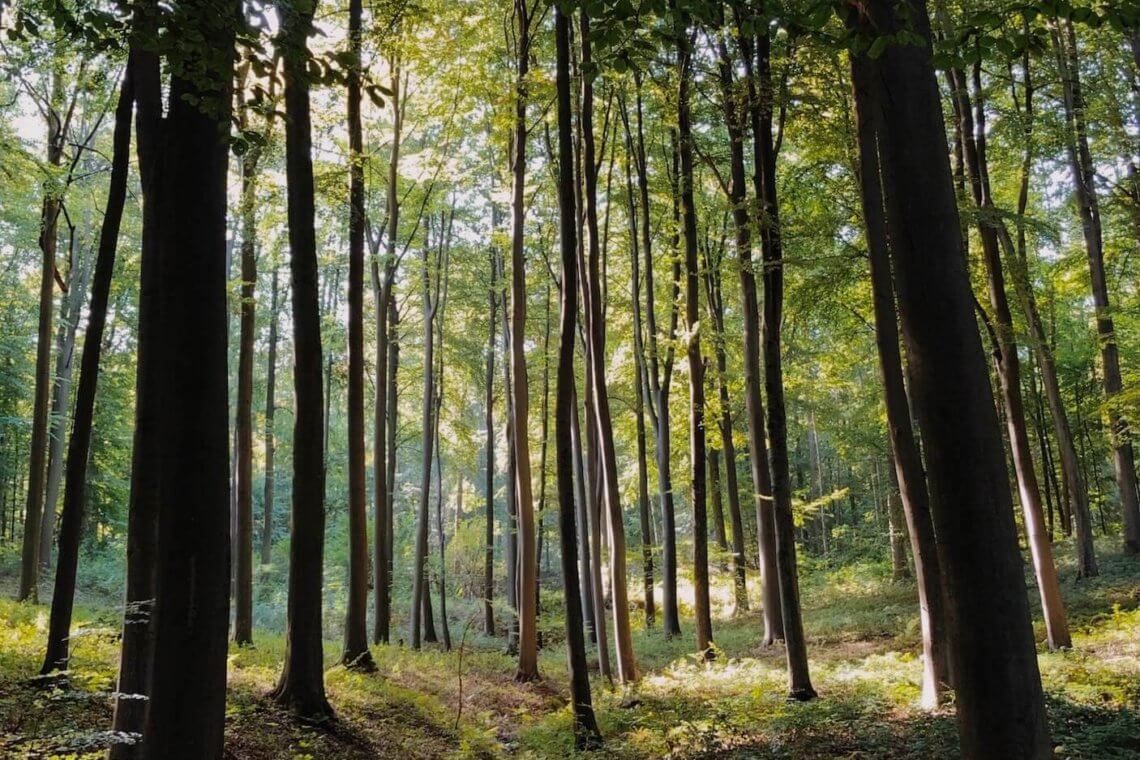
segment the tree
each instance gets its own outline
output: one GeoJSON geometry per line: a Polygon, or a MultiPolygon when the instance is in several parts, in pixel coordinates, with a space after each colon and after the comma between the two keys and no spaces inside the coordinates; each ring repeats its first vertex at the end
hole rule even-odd
{"type": "Polygon", "coordinates": [[[303,716],[319,720],[331,718],[333,712],[324,693],[321,595],[325,516],[325,479],[322,398],[322,360],[314,211],[308,38],[312,32],[313,6],[304,9],[282,4],[282,23],[277,43],[283,60],[285,111],[287,206],[292,294],[294,361],[294,399],[292,526],[285,663],[280,679],[271,696],[276,702],[303,716]]]}
{"type": "Polygon", "coordinates": [[[159,266],[158,280],[157,369],[160,405],[157,416],[159,476],[151,680],[142,741],[144,757],[221,758],[223,744],[230,571],[229,514],[229,468],[226,273],[226,184],[229,148],[224,136],[231,117],[234,45],[238,7],[236,3],[191,3],[173,19],[173,33],[200,42],[171,53],[180,64],[171,76],[160,167],[156,180],[159,266]]]}
{"type": "Polygon", "coordinates": [[[854,80],[868,85],[856,88],[856,103],[874,129],[879,156],[862,154],[860,161],[881,166],[895,284],[916,409],[926,451],[932,510],[943,566],[951,632],[959,731],[963,756],[1047,757],[1052,754],[1003,458],[1002,445],[981,344],[975,325],[969,282],[961,251],[960,226],[950,174],[939,95],[931,64],[930,29],[925,1],[911,0],[901,8],[878,0],[867,5],[868,17],[849,12],[848,23],[862,40],[851,56],[854,80]],[[888,43],[876,59],[867,54],[871,39],[912,27],[922,41],[888,43]],[[987,594],[975,593],[984,584],[987,594]]]}
{"type": "Polygon", "coordinates": [[[278,306],[279,290],[278,285],[279,273],[275,262],[273,262],[271,285],[269,344],[267,358],[265,419],[264,434],[264,477],[263,518],[260,559],[262,565],[269,565],[272,560],[276,443],[274,422],[276,409],[276,373],[278,337],[278,306]]]}
{"type": "Polygon", "coordinates": [[[570,67],[570,23],[562,7],[555,6],[557,118],[558,122],[558,201],[562,275],[558,365],[555,407],[557,481],[568,664],[571,682],[571,708],[574,719],[575,747],[581,751],[601,745],[601,737],[593,711],[581,619],[575,545],[577,535],[574,523],[573,453],[571,449],[571,414],[574,409],[574,356],[576,348],[577,284],[577,225],[572,167],[573,161],[570,67]]]}
{"type": "Polygon", "coordinates": [[[706,439],[705,424],[705,368],[700,346],[700,277],[698,259],[697,223],[693,187],[693,156],[690,95],[692,56],[688,12],[679,10],[675,2],[672,9],[676,15],[678,83],[677,110],[678,127],[677,131],[680,160],[679,184],[684,254],[685,300],[685,319],[690,398],[689,411],[690,445],[690,482],[693,523],[694,556],[693,562],[697,649],[707,660],[712,658],[712,627],[709,594],[708,559],[706,439]]]}
{"type": "Polygon", "coordinates": [[[108,298],[113,274],[119,231],[125,203],[130,152],[131,122],[134,101],[133,74],[129,63],[122,82],[116,107],[111,176],[99,245],[77,394],[72,433],[68,445],[65,498],[61,521],[59,547],[46,654],[41,673],[46,674],[55,670],[67,671],[70,656],[70,631],[83,518],[87,470],[103,336],[106,323],[108,298]]]}
{"type": "Polygon", "coordinates": [[[348,285],[348,373],[349,580],[342,661],[346,666],[363,671],[375,670],[375,664],[368,649],[367,610],[369,567],[365,464],[364,417],[364,329],[363,320],[365,233],[363,133],[361,114],[361,60],[362,0],[351,0],[349,10],[349,54],[353,58],[348,73],[347,115],[349,136],[349,262],[348,285]]]}
{"type": "Polygon", "coordinates": [[[529,391],[525,356],[527,287],[524,238],[527,126],[526,122],[527,84],[531,44],[530,37],[531,11],[526,0],[516,0],[514,10],[517,27],[516,74],[513,127],[510,152],[512,176],[511,219],[511,297],[510,356],[514,470],[519,549],[519,580],[517,604],[519,615],[519,661],[515,681],[525,682],[538,679],[537,644],[537,567],[535,522],[529,439],[529,391]]]}

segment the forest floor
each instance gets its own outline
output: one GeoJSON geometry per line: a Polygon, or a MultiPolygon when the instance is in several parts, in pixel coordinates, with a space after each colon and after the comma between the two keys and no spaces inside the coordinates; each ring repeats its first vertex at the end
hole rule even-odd
{"type": "MultiPolygon", "coordinates": [[[[932,713],[919,710],[919,636],[913,583],[891,583],[887,566],[862,561],[835,567],[813,558],[804,562],[801,579],[813,680],[821,698],[803,705],[784,699],[783,649],[758,645],[763,623],[757,611],[732,615],[728,572],[718,574],[714,596],[720,616],[713,621],[719,657],[707,666],[694,658],[691,622],[682,637],[667,641],[656,631],[636,630],[635,643],[643,679],[630,695],[607,689],[602,678],[594,678],[594,699],[606,744],[599,757],[948,758],[958,755],[951,707],[932,713]]],[[[375,647],[378,673],[358,675],[335,664],[340,643],[326,642],[328,691],[338,719],[326,725],[301,724],[264,699],[278,675],[283,638],[255,630],[255,648],[231,649],[225,757],[240,760],[321,758],[562,757],[571,753],[565,658],[553,613],[541,662],[543,681],[524,685],[513,683],[514,661],[501,652],[502,642],[475,634],[478,623],[453,629],[454,651],[375,647]]],[[[1100,545],[1101,577],[1077,582],[1067,544],[1058,544],[1064,592],[1074,633],[1074,649],[1064,652],[1041,651],[1040,659],[1057,757],[1140,758],[1140,562],[1107,543],[1100,545]]],[[[108,743],[120,613],[85,597],[77,611],[73,666],[67,681],[37,682],[49,608],[12,602],[10,578],[0,588],[0,757],[95,758],[108,743]]],[[[692,589],[681,589],[683,622],[692,620],[684,603],[692,589]]],[[[553,594],[544,606],[558,606],[553,594]]]]}

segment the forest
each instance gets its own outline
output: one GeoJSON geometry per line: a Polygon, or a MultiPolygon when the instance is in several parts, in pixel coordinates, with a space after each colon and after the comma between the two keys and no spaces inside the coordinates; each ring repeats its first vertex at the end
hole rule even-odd
{"type": "Polygon", "coordinates": [[[1134,440],[1140,429],[1140,3],[1123,0],[0,0],[0,757],[131,760],[508,757],[1026,759],[1140,757],[1140,495],[1134,440]]]}

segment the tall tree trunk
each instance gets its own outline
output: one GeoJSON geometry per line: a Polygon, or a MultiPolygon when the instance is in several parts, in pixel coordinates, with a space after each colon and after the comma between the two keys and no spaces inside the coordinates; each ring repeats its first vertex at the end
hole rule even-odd
{"type": "Polygon", "coordinates": [[[1103,382],[1116,477],[1124,523],[1124,547],[1127,554],[1140,554],[1140,508],[1133,446],[1129,437],[1131,423],[1122,412],[1117,398],[1123,389],[1118,348],[1108,290],[1103,250],[1103,236],[1098,194],[1095,185],[1095,167],[1089,146],[1085,117],[1085,103],[1079,72],[1079,59],[1075,32],[1071,20],[1058,21],[1052,27],[1053,44],[1062,81],[1063,102],[1066,121],[1066,145],[1074,179],[1075,193],[1089,266],[1103,371],[1103,382]]]}
{"type": "Polygon", "coordinates": [[[707,660],[713,658],[711,611],[709,592],[708,561],[706,432],[705,427],[705,367],[700,348],[700,283],[696,213],[693,185],[693,154],[690,101],[692,57],[688,11],[679,11],[677,20],[678,110],[678,137],[680,160],[679,182],[683,237],[686,305],[685,316],[689,383],[690,497],[693,513],[694,566],[693,571],[697,648],[707,660]]]}
{"type": "Polygon", "coordinates": [[[590,617],[593,623],[598,653],[600,673],[612,683],[612,669],[606,619],[606,602],[602,571],[603,557],[602,522],[603,518],[602,491],[597,428],[589,422],[596,419],[592,387],[587,385],[583,411],[586,422],[585,439],[587,454],[581,466],[585,510],[583,514],[583,540],[590,545],[588,576],[591,589],[589,597],[592,602],[590,617]]]}
{"type": "Polygon", "coordinates": [[[386,189],[387,227],[383,265],[377,260],[372,261],[372,270],[377,337],[375,387],[373,472],[374,476],[374,578],[373,589],[375,613],[373,636],[374,643],[388,643],[390,638],[392,568],[395,450],[395,398],[396,346],[394,328],[395,305],[393,291],[397,262],[396,246],[399,229],[399,210],[398,165],[401,145],[403,116],[399,59],[393,59],[389,98],[392,107],[393,123],[386,189]]]}
{"type": "Polygon", "coordinates": [[[348,529],[349,559],[344,644],[341,660],[347,667],[370,672],[376,668],[368,646],[367,617],[369,563],[365,460],[364,386],[364,317],[365,199],[361,105],[361,70],[362,0],[349,0],[348,45],[352,60],[347,73],[347,117],[349,137],[349,253],[348,290],[348,422],[348,529]]]}
{"type": "MultiPolygon", "coordinates": [[[[1000,383],[1008,435],[1018,486],[1028,544],[1030,548],[1047,631],[1048,644],[1051,649],[1070,647],[1072,643],[1051,547],[1045,527],[1039,487],[1032,457],[1021,385],[1020,362],[1014,337],[1012,316],[1007,297],[997,232],[991,224],[981,224],[979,230],[987,273],[994,337],[994,361],[1000,383]]],[[[964,71],[952,68],[949,72],[956,116],[960,123],[966,172],[975,206],[982,211],[994,210],[988,179],[985,136],[984,108],[979,101],[972,102],[964,71]]],[[[975,99],[980,93],[980,64],[975,67],[975,99]]],[[[938,11],[949,30],[949,19],[940,5],[938,11]]]]}
{"type": "MultiPolygon", "coordinates": [[[[877,345],[891,449],[890,464],[894,469],[893,480],[897,482],[910,540],[918,591],[923,648],[923,682],[922,705],[930,710],[938,705],[951,679],[949,652],[949,623],[925,473],[913,425],[900,352],[894,288],[891,280],[889,240],[876,134],[869,109],[860,103],[857,115],[859,151],[859,180],[870,262],[870,273],[877,345]]],[[[864,80],[868,73],[865,67],[852,66],[852,72],[857,101],[860,91],[867,92],[872,85],[864,80]]],[[[890,521],[889,486],[886,513],[890,521]]],[[[876,461],[875,472],[878,482],[878,465],[876,461]]],[[[875,494],[876,510],[880,498],[875,494]]]]}
{"type": "Polygon", "coordinates": [[[559,356],[557,378],[555,423],[556,429],[556,458],[564,606],[575,747],[582,750],[600,746],[601,737],[593,711],[580,611],[581,603],[575,566],[575,550],[574,490],[571,415],[576,405],[574,364],[578,288],[576,268],[577,232],[572,166],[573,156],[570,68],[570,23],[560,6],[554,8],[556,37],[556,76],[559,174],[558,189],[562,275],[559,356]]]}
{"type": "Polygon", "coordinates": [[[514,680],[522,682],[539,678],[537,655],[537,567],[535,522],[529,439],[529,388],[525,354],[527,298],[524,229],[526,196],[527,82],[530,52],[530,24],[528,0],[515,0],[515,18],[517,25],[516,75],[513,130],[511,144],[512,191],[511,208],[511,341],[510,362],[512,381],[514,470],[519,550],[519,587],[517,592],[519,661],[514,680]]]}
{"type": "Polygon", "coordinates": [[[444,647],[446,652],[451,650],[451,639],[447,609],[446,552],[446,538],[442,513],[443,496],[442,455],[440,440],[440,421],[444,390],[445,365],[444,361],[445,331],[444,309],[446,305],[447,287],[448,249],[450,245],[450,224],[448,224],[440,243],[443,250],[443,264],[444,270],[441,276],[443,283],[437,322],[438,326],[437,341],[439,345],[436,374],[437,379],[436,383],[433,437],[435,441],[436,523],[439,545],[440,568],[439,573],[440,614],[444,647]]]}
{"type": "MultiPolygon", "coordinates": [[[[631,165],[638,162],[634,149],[626,101],[622,96],[619,101],[625,134],[627,203],[627,214],[630,230],[631,298],[634,327],[634,348],[636,365],[635,386],[635,404],[637,452],[638,508],[642,553],[646,629],[654,628],[656,619],[654,580],[654,541],[648,487],[646,431],[646,410],[652,411],[652,401],[649,397],[649,387],[641,308],[641,291],[638,200],[635,196],[631,170],[631,165]]],[[[649,221],[647,207],[643,223],[647,228],[649,221]]]]}
{"type": "MultiPolygon", "coordinates": [[[[749,453],[758,537],[758,562],[760,570],[765,631],[763,640],[766,646],[783,637],[784,627],[776,559],[775,506],[765,433],[765,410],[763,405],[760,348],[760,315],[755,268],[752,258],[752,227],[749,216],[744,159],[744,125],[736,107],[731,86],[733,67],[723,38],[718,44],[719,62],[718,66],[726,124],[729,134],[730,176],[730,193],[742,296],[745,385],[745,409],[748,421],[749,453]]],[[[738,42],[745,67],[748,102],[750,106],[756,97],[752,68],[753,45],[749,36],[740,36],[738,42]]],[[[738,29],[743,19],[737,11],[733,19],[738,29]]]]}
{"type": "MultiPolygon", "coordinates": [[[[615,650],[619,680],[624,684],[636,681],[638,676],[632,641],[626,572],[626,550],[624,520],[621,503],[609,399],[605,375],[605,325],[603,313],[603,295],[600,276],[595,150],[592,113],[593,109],[592,77],[588,75],[582,77],[582,112],[583,170],[587,243],[586,267],[584,272],[586,325],[590,350],[587,355],[589,363],[587,378],[593,393],[595,417],[590,423],[596,428],[602,489],[608,529],[609,561],[615,650]]],[[[584,8],[580,10],[580,38],[583,70],[590,72],[592,64],[589,15],[584,8]]]]}
{"type": "Polygon", "coordinates": [[[708,448],[707,458],[709,498],[712,508],[712,523],[711,530],[713,538],[717,544],[718,556],[718,564],[721,571],[727,570],[727,565],[722,558],[729,553],[727,531],[724,515],[721,482],[720,449],[708,448]]]}
{"type": "Polygon", "coordinates": [[[491,257],[491,284],[489,290],[489,334],[486,357],[485,390],[486,465],[485,480],[485,533],[483,589],[484,633],[492,637],[495,633],[493,601],[494,589],[494,533],[495,443],[493,406],[494,402],[494,362],[497,333],[497,287],[495,282],[497,267],[493,253],[491,257]]]}
{"type": "Polygon", "coordinates": [[[302,10],[285,4],[279,6],[283,21],[279,44],[284,61],[287,202],[290,254],[294,348],[294,399],[292,525],[285,662],[281,677],[271,696],[276,702],[308,718],[325,719],[333,714],[325,695],[323,677],[322,594],[325,511],[325,467],[322,428],[322,355],[315,227],[315,206],[313,176],[307,40],[312,31],[314,6],[302,10]]]}
{"type": "Polygon", "coordinates": [[[53,379],[45,502],[41,524],[39,558],[42,571],[51,567],[51,554],[56,525],[56,513],[64,467],[63,455],[68,419],[71,411],[70,402],[77,328],[88,286],[89,259],[81,246],[76,260],[74,252],[68,290],[61,298],[60,317],[56,338],[56,364],[53,379]]]}
{"type": "Polygon", "coordinates": [[[755,160],[753,181],[760,224],[761,246],[764,265],[763,274],[764,301],[761,337],[764,347],[764,372],[768,403],[768,433],[771,446],[771,470],[773,490],[776,556],[786,648],[790,698],[804,700],[814,698],[815,692],[811,685],[799,598],[794,527],[791,509],[791,490],[788,471],[788,453],[782,365],[781,335],[783,295],[782,244],[776,192],[776,155],[772,132],[774,100],[770,63],[770,38],[766,33],[756,36],[754,60],[750,44],[747,48],[745,71],[749,76],[750,113],[755,160]],[[755,77],[751,70],[755,59],[755,77]]]}
{"type": "Polygon", "coordinates": [[[267,363],[264,450],[265,463],[264,470],[263,521],[261,539],[261,551],[260,560],[262,565],[270,565],[272,560],[274,498],[276,473],[275,468],[276,442],[275,433],[277,344],[278,340],[278,284],[279,276],[276,262],[273,262],[271,285],[270,320],[269,341],[267,363]]]}
{"type": "Polygon", "coordinates": [[[582,614],[588,639],[599,646],[599,664],[605,675],[609,675],[608,645],[604,635],[599,639],[595,615],[594,590],[590,544],[589,521],[589,506],[592,496],[587,485],[582,453],[583,443],[581,433],[580,417],[577,399],[577,386],[573,390],[573,407],[571,412],[572,460],[574,483],[574,499],[576,519],[579,572],[580,585],[582,590],[582,614]]]}
{"type": "MultiPolygon", "coordinates": [[[[144,697],[150,693],[151,651],[153,640],[154,575],[157,535],[158,487],[158,411],[161,406],[158,382],[159,335],[157,325],[159,304],[158,281],[159,270],[157,182],[161,151],[160,137],[162,112],[160,64],[157,54],[137,48],[133,38],[130,61],[136,107],[136,147],[143,198],[136,368],[136,396],[126,548],[126,587],[120,661],[112,729],[122,735],[131,734],[135,741],[112,744],[108,754],[110,760],[133,760],[140,756],[139,745],[147,701],[144,697]]],[[[156,5],[140,5],[132,22],[142,38],[153,33],[156,5]]]]}
{"type": "MultiPolygon", "coordinates": [[[[235,530],[232,537],[234,550],[234,641],[239,646],[252,644],[253,507],[252,503],[253,483],[252,463],[253,449],[252,408],[253,386],[253,356],[256,324],[255,299],[257,272],[255,239],[256,233],[257,176],[261,148],[254,144],[242,155],[240,163],[241,185],[240,207],[242,240],[240,248],[241,281],[240,296],[240,328],[236,409],[234,430],[235,442],[234,468],[235,530]]],[[[244,93],[238,90],[239,126],[243,131],[249,129],[247,107],[244,101],[244,93]]],[[[239,77],[239,87],[244,90],[244,72],[239,77]]]]}
{"type": "MultiPolygon", "coordinates": [[[[62,209],[62,200],[46,187],[41,209],[39,243],[41,258],[37,342],[28,477],[21,557],[21,570],[16,600],[38,602],[39,557],[45,492],[46,462],[48,453],[49,409],[52,383],[51,369],[56,261],[58,241],[58,219],[62,209]]],[[[50,165],[57,167],[62,163],[66,134],[57,105],[62,98],[63,72],[57,68],[52,75],[52,92],[47,117],[47,160],[50,165]]]]}
{"type": "MultiPolygon", "coordinates": [[[[399,358],[400,349],[399,338],[400,317],[394,296],[388,299],[388,318],[387,403],[386,447],[387,461],[386,481],[387,485],[385,516],[387,523],[385,532],[387,541],[387,571],[389,582],[392,578],[394,566],[394,525],[395,485],[397,466],[398,381],[399,358]]],[[[390,599],[387,605],[390,611],[390,599]]]]}
{"type": "Polygon", "coordinates": [[[434,641],[434,622],[426,619],[431,613],[427,563],[429,524],[429,504],[434,436],[434,419],[433,410],[435,389],[434,324],[439,302],[439,260],[435,262],[435,272],[429,261],[429,245],[425,245],[422,256],[423,302],[423,394],[421,425],[422,429],[422,451],[419,506],[418,505],[414,554],[412,600],[410,614],[411,628],[410,635],[412,648],[419,650],[423,641],[421,624],[432,634],[425,640],[434,641]]]}
{"type": "MultiPolygon", "coordinates": [[[[868,85],[856,89],[856,103],[876,132],[894,266],[894,278],[909,360],[910,379],[927,457],[932,509],[943,567],[951,631],[961,750],[965,757],[1046,758],[1052,754],[999,431],[962,250],[959,221],[949,167],[939,93],[932,68],[929,21],[924,0],[908,0],[902,8],[883,0],[872,0],[865,19],[851,12],[847,23],[865,33],[892,34],[904,28],[921,34],[922,44],[893,44],[876,59],[863,53],[852,56],[853,78],[868,85]]],[[[863,153],[862,162],[875,164],[875,156],[863,153]]]]}
{"type": "Polygon", "coordinates": [[[85,503],[86,479],[99,368],[111,281],[113,274],[119,232],[125,200],[131,148],[131,123],[134,93],[131,66],[129,62],[120,90],[115,113],[111,175],[101,231],[79,379],[72,432],[69,440],[64,504],[61,522],[58,558],[48,636],[47,650],[41,673],[68,669],[69,645],[76,577],[85,503]]]}
{"type": "Polygon", "coordinates": [[[224,734],[230,565],[229,521],[229,466],[226,271],[226,188],[229,148],[227,139],[232,107],[233,57],[213,55],[213,46],[228,51],[234,44],[238,2],[208,5],[195,1],[172,34],[211,40],[211,49],[193,48],[182,61],[188,71],[209,72],[190,81],[177,71],[171,78],[161,169],[157,182],[159,266],[158,374],[162,404],[158,412],[159,499],[151,685],[143,733],[144,757],[221,758],[224,734]]]}
{"type": "MultiPolygon", "coordinates": [[[[673,261],[670,285],[670,312],[667,345],[663,362],[659,348],[655,302],[654,265],[649,224],[642,224],[642,251],[645,263],[646,327],[648,338],[649,411],[654,430],[656,464],[658,476],[658,494],[663,523],[661,536],[663,576],[662,610],[664,634],[669,637],[681,634],[677,604],[677,576],[675,516],[671,468],[671,429],[668,411],[678,313],[676,304],[679,296],[679,261],[673,261]]],[[[645,148],[641,74],[635,70],[637,129],[637,165],[638,186],[642,209],[648,214],[649,202],[647,153],[645,148]]]]}

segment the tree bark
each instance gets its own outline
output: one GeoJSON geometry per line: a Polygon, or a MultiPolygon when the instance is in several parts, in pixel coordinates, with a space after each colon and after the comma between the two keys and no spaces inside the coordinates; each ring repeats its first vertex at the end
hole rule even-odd
{"type": "Polygon", "coordinates": [[[705,368],[700,345],[700,283],[696,211],[693,186],[693,155],[690,98],[692,55],[687,11],[679,11],[677,21],[677,44],[678,90],[677,111],[680,164],[679,182],[684,250],[686,338],[689,382],[689,402],[690,498],[693,514],[694,566],[693,571],[697,649],[707,659],[713,659],[711,611],[709,592],[708,559],[706,434],[705,427],[705,368]]]}
{"type": "MultiPolygon", "coordinates": [[[[745,407],[748,423],[749,456],[758,536],[758,559],[762,588],[762,602],[765,628],[763,642],[766,646],[785,636],[780,594],[775,525],[775,505],[765,432],[765,411],[763,402],[760,348],[760,311],[752,252],[752,227],[749,213],[744,162],[744,129],[742,120],[724,86],[731,83],[732,67],[723,42],[719,46],[720,61],[718,66],[728,128],[731,179],[730,192],[742,298],[743,348],[745,383],[745,407]]],[[[742,36],[738,39],[746,74],[746,102],[750,116],[757,110],[751,106],[756,99],[755,82],[752,76],[753,46],[750,37],[742,36]]],[[[743,19],[738,13],[734,19],[738,29],[743,19]]]]}
{"type": "Polygon", "coordinates": [[[279,274],[274,261],[271,284],[270,325],[267,363],[264,455],[265,459],[264,474],[263,518],[260,561],[262,565],[268,565],[272,562],[274,498],[276,473],[275,468],[276,442],[275,433],[277,344],[278,340],[278,286],[279,274]]]}
{"type": "Polygon", "coordinates": [[[560,167],[558,189],[562,275],[559,356],[557,378],[555,421],[556,431],[556,457],[564,605],[566,625],[568,666],[571,688],[571,705],[576,750],[584,750],[600,746],[601,737],[593,711],[580,611],[581,603],[575,566],[575,548],[573,454],[571,447],[571,413],[576,405],[574,365],[577,310],[577,224],[574,199],[573,174],[569,169],[573,162],[573,150],[570,69],[570,23],[561,7],[555,5],[556,81],[558,128],[558,154],[560,167]]]}
{"type": "Polygon", "coordinates": [[[346,667],[371,672],[376,666],[368,648],[367,616],[369,564],[365,461],[364,386],[364,321],[365,197],[361,108],[361,64],[362,0],[349,0],[348,45],[352,60],[347,73],[347,117],[349,137],[349,259],[348,286],[348,422],[348,527],[349,559],[344,643],[341,661],[346,667]]]}
{"type": "Polygon", "coordinates": [[[537,566],[535,521],[529,438],[529,389],[525,352],[527,299],[524,228],[526,196],[527,81],[530,53],[530,24],[528,0],[515,0],[515,18],[517,25],[516,73],[513,128],[511,144],[512,191],[511,208],[511,297],[510,362],[512,385],[514,470],[519,551],[519,585],[517,599],[519,638],[518,642],[519,658],[514,680],[521,682],[539,679],[537,655],[537,566]]]}
{"type": "Polygon", "coordinates": [[[493,600],[494,592],[494,538],[495,444],[493,407],[494,403],[494,362],[497,333],[497,296],[495,256],[491,254],[491,282],[489,290],[489,334],[486,358],[485,389],[486,464],[485,481],[485,535],[483,588],[484,632],[489,636],[495,635],[493,600]]]}
{"type": "MultiPolygon", "coordinates": [[[[782,244],[776,192],[776,157],[772,133],[773,94],[770,64],[770,36],[761,33],[755,40],[755,85],[750,85],[750,112],[755,160],[753,181],[759,215],[763,268],[764,303],[761,336],[764,347],[764,372],[768,403],[768,432],[771,448],[776,554],[788,673],[788,693],[792,699],[809,700],[816,696],[810,680],[799,598],[794,527],[791,509],[791,490],[788,471],[788,452],[781,349],[783,293],[782,244]]],[[[751,81],[753,55],[748,51],[746,69],[751,81]]]]}
{"type": "MultiPolygon", "coordinates": [[[[938,705],[951,679],[949,655],[949,622],[925,473],[913,425],[900,352],[894,288],[891,279],[890,249],[876,134],[868,108],[860,106],[856,115],[860,157],[859,177],[870,264],[870,273],[878,355],[883,384],[890,445],[890,466],[894,468],[892,479],[898,483],[903,512],[907,523],[918,591],[923,648],[923,684],[922,705],[929,710],[938,705]]],[[[853,66],[852,71],[857,100],[860,89],[865,92],[872,86],[864,79],[868,72],[864,67],[853,66]]],[[[889,487],[886,513],[890,524],[889,487]]],[[[878,480],[878,462],[874,471],[878,480]]]]}
{"type": "Polygon", "coordinates": [[[229,513],[229,455],[226,272],[226,188],[229,148],[227,139],[232,107],[233,57],[213,55],[213,49],[229,50],[234,44],[238,4],[191,3],[172,34],[211,41],[211,47],[192,46],[171,78],[161,169],[157,177],[157,207],[159,256],[158,375],[162,404],[157,414],[159,471],[154,626],[151,685],[143,733],[143,756],[150,758],[222,758],[224,732],[230,568],[229,513]],[[185,71],[199,72],[191,81],[185,71]]]}
{"type": "Polygon", "coordinates": [[[307,718],[322,720],[333,716],[325,694],[323,678],[322,595],[325,512],[325,461],[322,405],[322,354],[318,292],[318,273],[314,219],[315,214],[307,40],[312,31],[314,7],[301,10],[286,4],[278,6],[283,19],[279,45],[284,59],[287,204],[291,267],[294,352],[294,399],[292,523],[285,662],[281,677],[271,696],[276,702],[307,718]]]}
{"type": "Polygon", "coordinates": [[[109,293],[114,267],[119,232],[125,201],[131,149],[130,143],[134,93],[131,66],[128,62],[115,111],[111,175],[101,231],[79,379],[72,432],[68,445],[66,484],[47,648],[41,674],[68,669],[70,631],[85,501],[87,466],[90,450],[95,400],[109,293]]]}
{"type": "MultiPolygon", "coordinates": [[[[884,0],[872,0],[866,19],[850,13],[848,23],[864,34],[917,30],[922,44],[890,44],[877,59],[862,53],[852,56],[853,79],[869,83],[856,89],[856,102],[877,133],[896,290],[907,350],[911,384],[927,456],[931,501],[949,609],[961,747],[965,757],[1047,758],[1052,755],[998,424],[975,318],[949,164],[939,94],[932,68],[929,21],[924,0],[910,0],[900,8],[884,0]]],[[[875,162],[874,156],[863,154],[862,163],[875,162]]]]}

